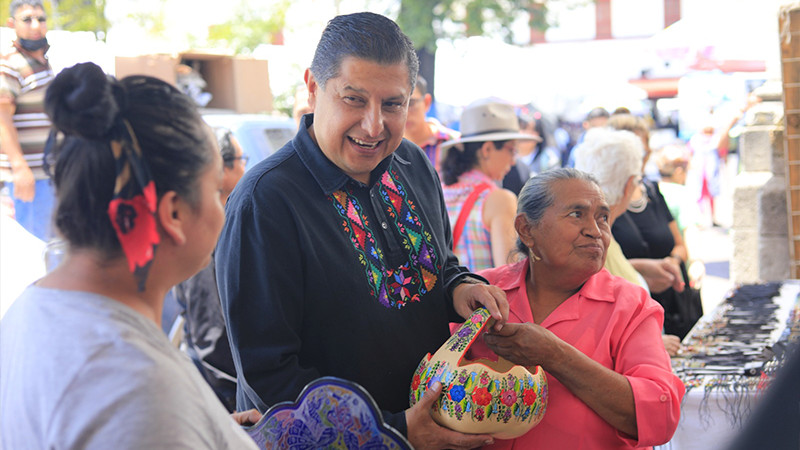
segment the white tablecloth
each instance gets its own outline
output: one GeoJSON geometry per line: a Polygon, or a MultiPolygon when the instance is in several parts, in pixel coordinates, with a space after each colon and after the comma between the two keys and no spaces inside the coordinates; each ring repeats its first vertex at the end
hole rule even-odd
{"type": "MultiPolygon", "coordinates": [[[[708,450],[725,449],[738,433],[763,394],[763,390],[759,389],[759,382],[764,381],[760,377],[708,376],[705,385],[692,386],[688,389],[681,406],[681,419],[675,434],[670,442],[663,446],[655,447],[659,450],[708,450]],[[737,383],[719,382],[737,380],[737,383]]],[[[795,306],[800,289],[800,280],[787,280],[782,283],[779,297],[773,299],[779,306],[774,318],[780,323],[772,333],[770,341],[776,343],[786,329],[786,322],[795,306]]],[[[720,311],[716,310],[701,318],[701,322],[710,320],[720,311]]]]}
{"type": "Polygon", "coordinates": [[[740,390],[736,393],[728,389],[712,389],[707,393],[701,386],[690,390],[684,398],[681,408],[681,419],[673,439],[668,444],[656,448],[664,450],[711,450],[727,448],[729,443],[737,434],[746,420],[760,395],[755,389],[740,390]]]}

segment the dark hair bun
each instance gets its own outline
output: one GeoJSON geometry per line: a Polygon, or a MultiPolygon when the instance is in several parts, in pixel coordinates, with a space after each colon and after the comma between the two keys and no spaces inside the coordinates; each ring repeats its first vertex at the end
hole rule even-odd
{"type": "Polygon", "coordinates": [[[101,138],[107,134],[115,121],[124,101],[123,88],[114,80],[106,75],[100,67],[93,63],[81,63],[64,70],[56,77],[47,90],[45,98],[45,110],[55,127],[66,134],[72,134],[91,139],[101,138]]]}

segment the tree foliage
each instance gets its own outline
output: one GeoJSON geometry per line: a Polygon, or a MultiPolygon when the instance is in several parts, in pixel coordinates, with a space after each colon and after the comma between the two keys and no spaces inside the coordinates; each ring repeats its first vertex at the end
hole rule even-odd
{"type": "Polygon", "coordinates": [[[513,37],[511,30],[512,24],[520,17],[527,16],[529,26],[533,29],[544,31],[551,25],[552,19],[549,14],[548,4],[559,3],[569,8],[585,5],[593,2],[593,0],[400,0],[400,8],[397,21],[403,30],[412,40],[417,48],[432,51],[436,49],[436,40],[442,38],[449,39],[482,35],[490,33],[501,36],[506,42],[511,42],[513,37]]]}
{"type": "Polygon", "coordinates": [[[401,0],[399,13],[397,19],[397,23],[404,32],[412,41],[418,50],[424,49],[430,51],[434,51],[436,47],[436,41],[439,36],[435,28],[444,19],[444,15],[439,6],[443,3],[451,4],[452,0],[401,0]],[[438,14],[434,11],[438,9],[438,14]]]}
{"type": "Polygon", "coordinates": [[[519,17],[527,16],[528,26],[532,29],[544,31],[551,25],[552,18],[549,13],[548,4],[559,3],[569,8],[585,5],[595,0],[400,0],[397,23],[413,42],[420,58],[420,73],[428,82],[429,88],[433,91],[434,58],[438,38],[450,39],[491,34],[501,36],[507,43],[513,40],[512,25],[519,17]]]}
{"type": "Polygon", "coordinates": [[[0,0],[0,26],[6,27],[7,25],[6,23],[9,16],[9,12],[10,4],[11,0],[0,0]]]}
{"type": "Polygon", "coordinates": [[[144,29],[149,31],[150,35],[157,37],[165,37],[167,29],[167,21],[166,12],[167,0],[157,0],[157,8],[150,8],[135,10],[128,13],[127,17],[144,29]]]}
{"type": "Polygon", "coordinates": [[[104,38],[107,33],[109,25],[108,21],[105,16],[105,12],[106,0],[59,0],[53,2],[55,8],[53,20],[53,25],[55,28],[69,31],[93,31],[99,38],[104,38]]]}
{"type": "MultiPolygon", "coordinates": [[[[45,11],[48,16],[48,29],[54,29],[72,31],[93,31],[101,40],[107,33],[110,24],[105,16],[106,0],[53,0],[43,2],[45,11]]],[[[6,26],[11,0],[0,0],[0,25],[6,26]]]]}
{"type": "Polygon", "coordinates": [[[210,28],[208,40],[211,45],[223,45],[231,49],[238,54],[250,54],[261,44],[275,42],[280,40],[279,34],[285,26],[286,13],[290,5],[290,0],[281,0],[271,5],[267,10],[261,10],[248,6],[246,2],[241,2],[235,11],[234,17],[230,20],[210,28]]]}

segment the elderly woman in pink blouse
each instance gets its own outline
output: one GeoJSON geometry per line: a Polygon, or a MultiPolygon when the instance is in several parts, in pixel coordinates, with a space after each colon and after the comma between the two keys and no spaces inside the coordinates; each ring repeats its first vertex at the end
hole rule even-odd
{"type": "Polygon", "coordinates": [[[497,440],[490,448],[581,449],[629,449],[662,444],[670,440],[679,422],[680,403],[685,391],[683,384],[671,371],[670,360],[661,342],[663,310],[642,288],[607,272],[603,267],[611,235],[608,219],[609,207],[595,180],[589,175],[573,169],[555,169],[531,178],[520,193],[515,227],[519,235],[518,249],[528,257],[523,261],[480,272],[491,283],[503,289],[510,302],[509,322],[499,331],[490,331],[472,347],[472,357],[503,357],[519,365],[544,367],[550,391],[547,411],[542,423],[516,440],[497,440]]]}

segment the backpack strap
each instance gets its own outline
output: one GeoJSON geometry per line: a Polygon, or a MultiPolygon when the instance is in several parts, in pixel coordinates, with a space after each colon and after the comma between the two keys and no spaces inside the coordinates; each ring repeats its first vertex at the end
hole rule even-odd
{"type": "Polygon", "coordinates": [[[455,249],[459,242],[468,217],[478,198],[481,193],[490,187],[489,183],[484,182],[476,186],[467,198],[463,204],[453,230],[453,249],[455,249]]]}

